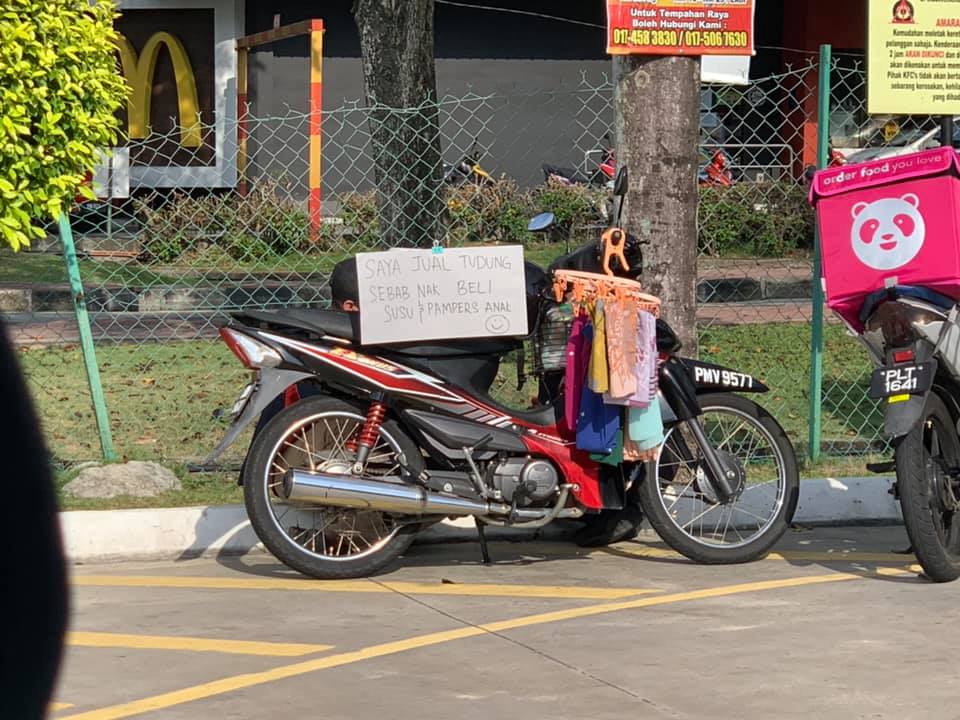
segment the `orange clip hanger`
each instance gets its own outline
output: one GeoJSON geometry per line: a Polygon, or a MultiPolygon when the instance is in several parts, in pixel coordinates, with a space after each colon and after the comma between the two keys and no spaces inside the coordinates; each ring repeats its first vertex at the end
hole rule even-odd
{"type": "Polygon", "coordinates": [[[630,266],[627,261],[624,253],[626,242],[626,234],[621,230],[617,228],[610,228],[603,233],[602,238],[604,251],[603,264],[604,272],[608,275],[614,275],[614,271],[611,267],[611,261],[618,260],[622,270],[626,272],[630,270],[630,266]]]}
{"type": "Polygon", "coordinates": [[[634,280],[601,274],[567,270],[555,270],[554,275],[554,292],[558,302],[569,296],[570,301],[576,306],[581,306],[595,299],[612,300],[624,303],[638,303],[638,308],[659,316],[660,302],[659,298],[642,292],[640,283],[634,280]]]}

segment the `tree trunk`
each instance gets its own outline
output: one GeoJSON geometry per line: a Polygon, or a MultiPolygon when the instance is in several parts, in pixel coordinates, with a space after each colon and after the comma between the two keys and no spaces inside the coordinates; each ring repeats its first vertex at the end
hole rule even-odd
{"type": "Polygon", "coordinates": [[[646,56],[622,56],[618,61],[615,96],[617,125],[617,163],[628,166],[630,182],[624,213],[624,225],[630,232],[649,244],[644,246],[644,265],[641,280],[645,290],[660,297],[663,303],[663,316],[679,335],[689,353],[695,354],[697,345],[696,312],[698,161],[700,90],[700,62],[698,57],[646,56]]]}
{"type": "Polygon", "coordinates": [[[434,58],[434,0],[354,0],[353,13],[360,37],[365,94],[370,113],[369,121],[379,208],[380,234],[387,246],[427,246],[440,237],[442,208],[442,172],[434,58]]]}

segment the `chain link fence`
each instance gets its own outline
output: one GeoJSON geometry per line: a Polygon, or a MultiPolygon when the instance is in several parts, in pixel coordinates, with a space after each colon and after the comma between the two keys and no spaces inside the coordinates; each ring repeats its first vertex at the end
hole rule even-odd
{"type": "MultiPolygon", "coordinates": [[[[217,337],[217,328],[231,312],[245,308],[324,307],[329,304],[328,276],[335,263],[356,253],[401,244],[430,244],[430,235],[451,246],[496,242],[525,244],[527,259],[542,265],[595,236],[606,220],[608,193],[603,165],[614,160],[612,84],[584,82],[580,87],[521,95],[468,95],[405,111],[370,110],[355,102],[322,115],[322,210],[318,218],[307,209],[311,189],[310,116],[298,111],[275,117],[245,117],[243,127],[204,127],[199,147],[185,147],[178,131],[132,143],[114,153],[110,176],[98,179],[115,197],[81,205],[71,217],[115,443],[122,457],[178,462],[202,458],[226,429],[215,409],[230,407],[246,373],[217,337]],[[386,165],[370,135],[385,127],[401,142],[412,124],[428,136],[429,149],[387,159],[412,165],[433,156],[430,227],[393,231],[378,194],[386,165]],[[548,238],[526,232],[528,217],[542,211],[555,212],[559,224],[548,238]],[[567,185],[548,179],[545,165],[575,181],[567,185]],[[224,143],[218,132],[235,138],[242,129],[246,143],[224,143]],[[221,182],[189,181],[212,176],[221,182]]],[[[698,288],[701,357],[756,374],[773,389],[762,401],[787,429],[799,452],[807,445],[813,215],[806,202],[805,168],[815,161],[817,66],[806,64],[741,87],[703,85],[701,111],[700,266],[698,288]]],[[[0,302],[43,418],[50,447],[63,462],[97,458],[99,447],[58,240],[52,235],[29,252],[0,258],[0,302]]],[[[832,455],[875,450],[879,425],[874,403],[865,398],[868,359],[835,323],[827,323],[824,400],[824,451],[832,455]]],[[[863,70],[858,61],[839,58],[833,72],[833,137],[866,148],[891,134],[863,113],[863,70]]],[[[518,391],[509,359],[496,388],[502,399],[521,403],[536,390],[518,391]]],[[[393,194],[423,193],[400,185],[393,194]]],[[[926,125],[898,125],[901,134],[926,125]]]]}

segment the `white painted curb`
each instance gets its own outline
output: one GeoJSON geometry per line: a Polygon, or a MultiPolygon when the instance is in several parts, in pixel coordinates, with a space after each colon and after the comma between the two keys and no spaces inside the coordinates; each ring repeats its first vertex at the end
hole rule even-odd
{"type": "MultiPolygon", "coordinates": [[[[73,562],[98,562],[116,560],[187,559],[214,554],[242,554],[262,548],[248,522],[243,505],[100,511],[69,511],[60,514],[66,553],[73,562]]],[[[894,524],[902,522],[899,506],[889,491],[894,478],[872,477],[868,478],[817,479],[801,481],[800,499],[794,522],[801,525],[894,524]]],[[[431,528],[419,537],[422,542],[450,542],[476,539],[476,529],[471,517],[445,521],[431,528]]],[[[556,522],[538,532],[488,528],[487,533],[489,539],[561,539],[569,536],[577,524],[556,522]]]]}

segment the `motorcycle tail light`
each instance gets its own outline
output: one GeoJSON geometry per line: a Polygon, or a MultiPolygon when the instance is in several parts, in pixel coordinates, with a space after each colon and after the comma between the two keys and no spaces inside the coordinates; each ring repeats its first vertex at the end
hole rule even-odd
{"type": "Polygon", "coordinates": [[[248,369],[278,367],[282,361],[282,357],[275,350],[251,337],[232,329],[224,327],[220,331],[220,335],[229,348],[248,369]]]}
{"type": "Polygon", "coordinates": [[[893,354],[893,358],[895,363],[900,363],[909,362],[914,360],[914,353],[912,349],[906,349],[908,350],[896,351],[893,354]]]}

